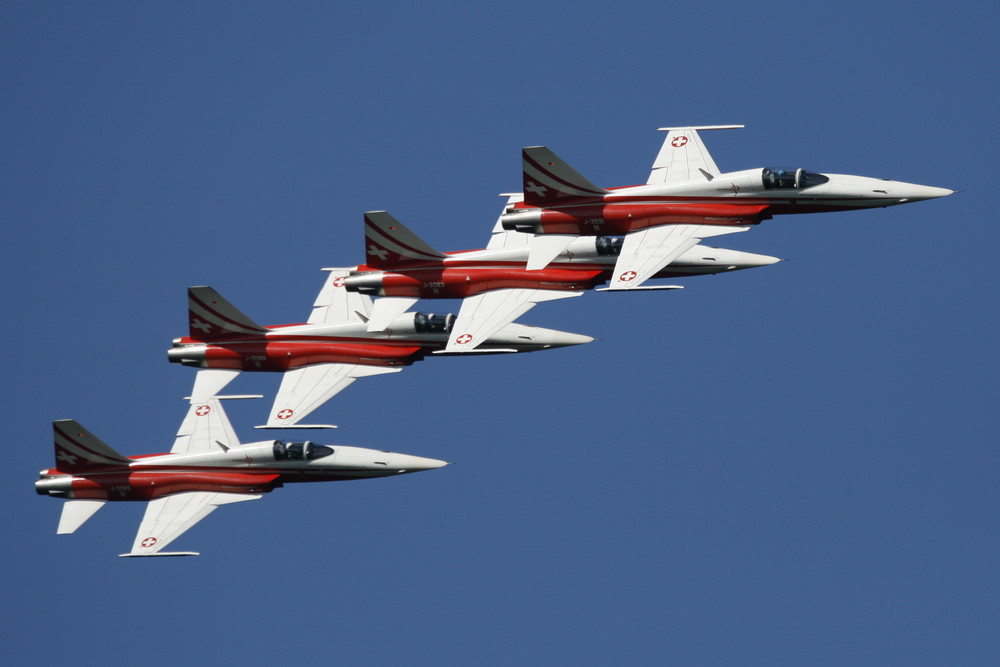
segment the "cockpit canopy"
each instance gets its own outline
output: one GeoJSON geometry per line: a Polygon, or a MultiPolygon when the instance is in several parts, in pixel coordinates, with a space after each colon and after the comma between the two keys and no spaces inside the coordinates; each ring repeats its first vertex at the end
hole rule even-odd
{"type": "Polygon", "coordinates": [[[273,446],[273,453],[275,460],[279,461],[302,460],[313,460],[334,454],[334,449],[328,446],[318,445],[310,441],[306,441],[302,443],[286,443],[279,441],[274,441],[273,446]]]}
{"type": "Polygon", "coordinates": [[[818,173],[807,171],[803,169],[775,168],[765,168],[761,171],[764,189],[803,189],[819,185],[829,181],[828,177],[818,173]]]}

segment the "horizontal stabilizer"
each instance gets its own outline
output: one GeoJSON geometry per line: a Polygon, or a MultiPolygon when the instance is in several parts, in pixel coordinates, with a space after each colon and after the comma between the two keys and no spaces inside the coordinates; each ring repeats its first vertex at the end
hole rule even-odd
{"type": "Polygon", "coordinates": [[[102,500],[79,499],[77,500],[68,500],[64,503],[62,512],[57,530],[57,534],[69,534],[74,533],[77,529],[97,512],[108,501],[102,500]]]}

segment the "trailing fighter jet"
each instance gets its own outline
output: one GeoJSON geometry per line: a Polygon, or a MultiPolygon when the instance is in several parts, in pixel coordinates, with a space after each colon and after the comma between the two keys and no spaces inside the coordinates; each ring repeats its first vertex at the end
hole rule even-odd
{"type": "Polygon", "coordinates": [[[802,169],[760,168],[722,174],[700,139],[699,130],[734,129],[743,125],[660,128],[668,132],[645,185],[606,189],[595,186],[543,145],[522,149],[524,200],[503,216],[503,228],[542,235],[532,246],[527,268],[540,270],[566,249],[578,236],[626,235],[609,288],[613,290],[633,289],[655,275],[703,238],[742,231],[777,214],[807,213],[890,206],[951,195],[953,190],[861,176],[816,173],[802,169]]]}
{"type": "MultiPolygon", "coordinates": [[[[419,299],[464,298],[445,351],[463,352],[473,350],[508,323],[515,320],[536,304],[544,301],[577,296],[604,283],[609,278],[622,246],[622,238],[593,236],[575,238],[546,268],[530,271],[526,267],[533,235],[504,230],[499,219],[486,249],[447,253],[439,253],[387,212],[376,211],[365,213],[366,263],[356,268],[344,281],[346,290],[377,296],[367,328],[370,332],[381,331],[419,299]]],[[[710,274],[774,264],[779,258],[705,246],[693,246],[652,277],[663,278],[710,274]]],[[[661,286],[647,289],[675,289],[679,286],[661,286]]],[[[510,199],[520,202],[520,195],[510,199]]]]}
{"type": "MultiPolygon", "coordinates": [[[[304,425],[298,422],[359,377],[396,372],[428,355],[452,354],[445,349],[456,316],[412,312],[400,314],[379,331],[367,331],[373,301],[369,296],[348,292],[344,287],[347,269],[327,269],[328,273],[307,323],[265,327],[257,324],[210,287],[191,287],[188,291],[189,313],[189,336],[175,339],[167,357],[171,362],[204,369],[197,374],[191,400],[201,401],[218,393],[242,371],[283,372],[282,380],[266,428],[332,428],[327,424],[304,425]]],[[[593,337],[511,323],[494,333],[474,352],[483,354],[529,352],[592,342],[593,337]]]]}
{"type": "Polygon", "coordinates": [[[74,420],[53,421],[56,466],[42,471],[35,484],[37,493],[65,499],[57,533],[73,533],[109,501],[149,501],[131,550],[120,556],[198,556],[198,552],[165,552],[161,550],[221,505],[257,499],[286,483],[345,480],[384,477],[439,468],[448,464],[444,461],[356,447],[319,445],[311,442],[268,441],[240,444],[220,403],[221,396],[192,402],[170,453],[124,457],[74,420]]]}

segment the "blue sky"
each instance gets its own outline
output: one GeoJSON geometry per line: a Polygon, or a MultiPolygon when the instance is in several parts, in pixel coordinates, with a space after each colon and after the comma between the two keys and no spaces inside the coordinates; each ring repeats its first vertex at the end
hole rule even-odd
{"type": "MultiPolygon", "coordinates": [[[[998,536],[996,223],[986,203],[995,166],[994,8],[870,2],[677,5],[511,2],[484,8],[464,3],[241,3],[7,3],[0,12],[3,217],[7,437],[11,463],[2,472],[6,549],[1,642],[15,662],[127,661],[329,664],[977,664],[998,661],[998,536]],[[723,171],[777,164],[897,179],[963,191],[946,199],[881,210],[778,218],[717,245],[787,258],[775,267],[686,281],[683,292],[629,295],[595,294],[537,307],[524,321],[601,338],[584,347],[508,357],[427,360],[400,373],[357,383],[315,414],[342,426],[314,438],[447,459],[456,466],[391,480],[286,487],[257,502],[223,508],[175,543],[201,558],[123,561],[142,512],[140,504],[108,505],[73,536],[55,536],[60,503],[34,495],[31,483],[52,460],[51,420],[72,417],[127,455],[167,450],[181,420],[194,373],[165,361],[170,339],[186,332],[186,286],[211,284],[253,318],[269,324],[304,320],[322,279],[319,268],[360,262],[363,211],[385,208],[442,251],[482,247],[503,201],[496,194],[520,189],[520,146],[545,144],[602,187],[643,183],[662,139],[657,126],[746,123],[745,130],[705,135],[723,171]]],[[[266,399],[229,408],[239,434],[250,441],[271,402],[266,399]]],[[[232,390],[273,396],[279,378],[244,374],[232,390]]]]}

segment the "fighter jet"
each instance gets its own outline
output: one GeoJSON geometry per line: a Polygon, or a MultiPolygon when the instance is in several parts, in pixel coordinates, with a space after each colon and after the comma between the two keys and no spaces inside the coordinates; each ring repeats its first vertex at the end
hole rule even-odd
{"type": "Polygon", "coordinates": [[[524,199],[503,216],[503,228],[541,235],[542,241],[532,243],[528,269],[543,269],[579,236],[626,235],[609,288],[613,290],[635,289],[704,238],[746,230],[776,214],[807,213],[890,206],[951,195],[953,190],[861,176],[816,173],[799,168],[766,167],[726,173],[720,171],[699,136],[699,130],[736,129],[743,125],[663,127],[667,134],[645,185],[604,189],[593,184],[543,145],[522,149],[524,199]]]}
{"type": "MultiPolygon", "coordinates": [[[[452,354],[445,348],[455,322],[454,314],[401,313],[379,331],[367,331],[373,302],[369,296],[346,291],[344,284],[348,269],[326,269],[329,273],[317,298],[307,324],[260,326],[210,287],[189,287],[189,336],[174,339],[168,358],[171,362],[200,368],[192,393],[193,400],[201,401],[218,393],[242,371],[282,372],[283,376],[266,428],[332,428],[330,424],[301,425],[300,420],[360,377],[396,372],[426,356],[452,354]]],[[[483,354],[529,352],[592,342],[593,337],[512,323],[495,332],[474,352],[483,354]]]]}
{"type": "Polygon", "coordinates": [[[219,396],[199,402],[192,401],[170,453],[125,457],[73,420],[53,421],[56,467],[43,470],[35,484],[37,494],[66,499],[56,533],[71,534],[109,501],[148,501],[147,507],[130,552],[121,557],[199,555],[189,551],[165,552],[161,550],[221,505],[257,499],[286,483],[345,480],[384,477],[439,468],[448,464],[444,461],[356,447],[319,445],[311,442],[266,441],[240,444],[222,407],[219,396]]]}
{"type": "MultiPolygon", "coordinates": [[[[365,213],[366,263],[353,270],[343,283],[348,291],[377,296],[367,328],[369,332],[381,331],[419,299],[464,298],[445,350],[449,352],[464,352],[476,349],[504,326],[513,321],[539,302],[577,296],[608,281],[622,247],[622,237],[576,237],[555,259],[553,263],[540,270],[527,270],[526,265],[534,235],[504,230],[499,218],[486,249],[444,253],[437,251],[384,210],[365,213]]],[[[687,250],[652,277],[664,278],[711,274],[774,264],[779,258],[697,245],[687,250]]],[[[644,289],[679,289],[675,284],[644,289]]],[[[511,201],[520,202],[520,195],[511,195],[511,201]]]]}

